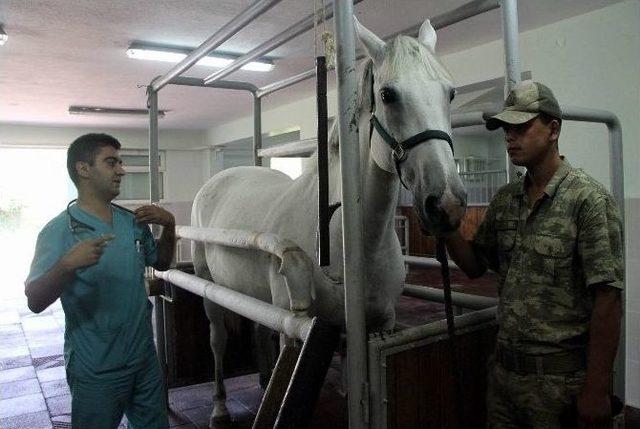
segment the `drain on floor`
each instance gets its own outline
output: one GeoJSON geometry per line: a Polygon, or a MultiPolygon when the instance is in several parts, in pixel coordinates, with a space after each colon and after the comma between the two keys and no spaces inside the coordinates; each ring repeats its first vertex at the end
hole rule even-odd
{"type": "Polygon", "coordinates": [[[52,421],[52,428],[55,429],[65,429],[72,428],[72,426],[70,422],[60,421],[52,421]]]}

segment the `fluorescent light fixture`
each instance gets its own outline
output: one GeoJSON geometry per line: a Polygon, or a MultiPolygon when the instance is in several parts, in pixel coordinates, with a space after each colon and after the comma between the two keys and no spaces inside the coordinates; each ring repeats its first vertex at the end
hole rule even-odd
{"type": "Polygon", "coordinates": [[[5,44],[8,39],[8,35],[5,32],[1,24],[0,26],[0,46],[5,44]]]}
{"type": "MultiPolygon", "coordinates": [[[[81,115],[117,115],[115,116],[124,115],[148,115],[149,113],[148,109],[137,109],[115,108],[106,107],[88,106],[73,106],[73,105],[68,108],[68,114],[81,115]]],[[[158,110],[158,116],[163,118],[167,111],[167,110],[158,110]]]]}
{"type": "MultiPolygon", "coordinates": [[[[177,63],[186,57],[192,50],[187,48],[171,47],[133,43],[126,51],[127,56],[134,59],[160,61],[173,63],[177,63]]],[[[215,53],[202,58],[196,64],[210,67],[221,68],[230,64],[238,57],[233,55],[220,53],[215,53]]],[[[262,72],[269,72],[275,67],[270,60],[262,58],[248,63],[241,68],[244,70],[262,72]]]]}

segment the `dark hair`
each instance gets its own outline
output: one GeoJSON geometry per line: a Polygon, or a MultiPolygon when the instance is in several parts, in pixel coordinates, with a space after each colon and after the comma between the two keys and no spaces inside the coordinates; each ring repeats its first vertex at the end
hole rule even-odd
{"type": "Polygon", "coordinates": [[[67,167],[69,175],[74,184],[78,185],[78,174],[75,166],[77,162],[85,162],[92,166],[94,165],[96,155],[102,147],[110,146],[117,150],[121,148],[120,142],[115,138],[109,135],[100,133],[90,133],[79,137],[70,144],[67,153],[67,167]]]}
{"type": "Polygon", "coordinates": [[[552,120],[556,120],[557,121],[559,125],[558,130],[560,131],[562,124],[562,119],[548,114],[544,112],[540,112],[539,115],[540,120],[544,123],[542,124],[548,125],[552,120]]]}

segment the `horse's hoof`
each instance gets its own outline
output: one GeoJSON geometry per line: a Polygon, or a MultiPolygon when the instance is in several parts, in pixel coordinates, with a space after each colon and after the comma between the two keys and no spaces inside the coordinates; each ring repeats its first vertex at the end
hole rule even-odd
{"type": "Polygon", "coordinates": [[[231,417],[225,405],[222,407],[215,407],[210,417],[209,424],[209,429],[220,429],[223,425],[231,422],[231,417]]]}

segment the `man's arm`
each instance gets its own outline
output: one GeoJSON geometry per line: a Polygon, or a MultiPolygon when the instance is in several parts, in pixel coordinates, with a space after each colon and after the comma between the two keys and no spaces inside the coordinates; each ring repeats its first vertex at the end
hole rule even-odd
{"type": "Polygon", "coordinates": [[[479,258],[477,256],[470,242],[462,237],[458,230],[446,238],[446,245],[451,258],[465,273],[470,279],[473,279],[479,277],[485,273],[487,268],[483,261],[479,258]]]}
{"type": "Polygon", "coordinates": [[[157,241],[158,249],[158,255],[156,263],[154,264],[154,268],[163,271],[169,269],[174,256],[176,239],[175,232],[175,223],[164,226],[160,237],[157,241]]]}
{"type": "Polygon", "coordinates": [[[84,241],[71,248],[51,269],[37,279],[30,281],[25,284],[25,295],[27,296],[29,309],[35,313],[40,313],[55,301],[63,293],[64,289],[73,279],[75,275],[75,271],[80,268],[92,265],[98,262],[103,252],[104,246],[114,237],[110,235],[84,241]]]}
{"type": "Polygon", "coordinates": [[[153,205],[145,205],[135,210],[134,212],[137,222],[157,224],[163,226],[163,229],[160,237],[157,241],[157,259],[153,267],[161,271],[167,270],[170,266],[174,256],[176,236],[175,235],[175,218],[171,213],[159,206],[153,205]]]}
{"type": "Polygon", "coordinates": [[[604,284],[592,286],[595,291],[595,302],[591,317],[586,380],[585,385],[577,400],[577,409],[581,420],[588,425],[592,425],[600,423],[611,417],[611,407],[609,395],[612,372],[619,341],[622,310],[621,301],[621,290],[604,284]]]}

